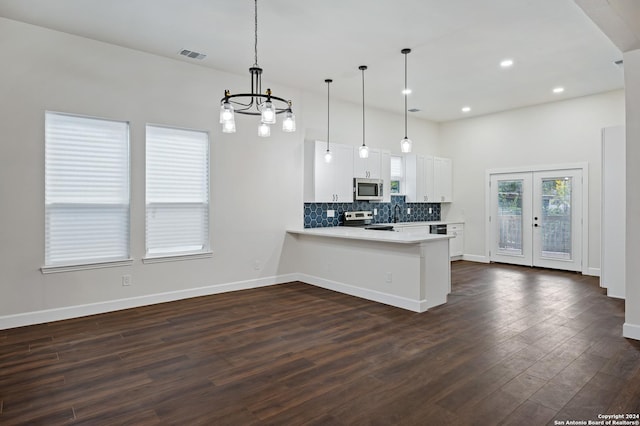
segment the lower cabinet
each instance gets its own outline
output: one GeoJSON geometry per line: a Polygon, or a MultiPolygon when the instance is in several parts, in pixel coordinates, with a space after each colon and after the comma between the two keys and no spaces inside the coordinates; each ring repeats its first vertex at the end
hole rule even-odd
{"type": "Polygon", "coordinates": [[[453,236],[450,240],[450,257],[455,260],[461,259],[464,253],[464,225],[460,223],[455,224],[447,224],[447,234],[453,236]]]}

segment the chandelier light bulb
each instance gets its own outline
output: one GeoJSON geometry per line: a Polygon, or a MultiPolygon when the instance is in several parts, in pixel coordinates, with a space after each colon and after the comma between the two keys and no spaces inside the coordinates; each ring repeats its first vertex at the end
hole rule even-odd
{"type": "Polygon", "coordinates": [[[295,132],[296,128],[295,118],[295,114],[291,111],[290,110],[285,112],[285,117],[283,120],[282,130],[285,132],[295,132]]]}
{"type": "Polygon", "coordinates": [[[276,114],[275,109],[271,101],[265,101],[262,107],[261,115],[261,119],[262,123],[269,124],[276,124],[276,114]]]}
{"type": "Polygon", "coordinates": [[[236,131],[235,120],[231,119],[222,123],[222,129],[223,133],[235,133],[236,131]]]}
{"type": "Polygon", "coordinates": [[[401,140],[401,152],[404,153],[410,153],[412,149],[412,141],[408,138],[406,137],[401,140]]]}
{"type": "Polygon", "coordinates": [[[258,126],[258,136],[263,137],[269,137],[270,135],[270,127],[268,124],[262,123],[258,126]]]}
{"type": "Polygon", "coordinates": [[[332,160],[332,155],[331,151],[327,149],[326,153],[325,151],[324,159],[326,163],[330,163],[332,160]]]}
{"type": "Polygon", "coordinates": [[[229,121],[233,121],[234,119],[234,110],[232,105],[228,102],[224,102],[221,104],[220,113],[220,124],[223,124],[229,121]]]}

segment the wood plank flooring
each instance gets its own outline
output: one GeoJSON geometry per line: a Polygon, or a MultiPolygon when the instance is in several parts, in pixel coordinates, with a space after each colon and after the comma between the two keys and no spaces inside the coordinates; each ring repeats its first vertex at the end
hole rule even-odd
{"type": "Polygon", "coordinates": [[[606,297],[596,278],[565,272],[495,264],[487,265],[459,261],[452,264],[452,292],[446,305],[418,314],[298,283],[198,298],[47,324],[0,331],[0,425],[29,424],[104,424],[343,425],[362,424],[449,425],[546,425],[558,420],[597,420],[598,414],[640,413],[640,342],[621,338],[625,302],[606,297]]]}

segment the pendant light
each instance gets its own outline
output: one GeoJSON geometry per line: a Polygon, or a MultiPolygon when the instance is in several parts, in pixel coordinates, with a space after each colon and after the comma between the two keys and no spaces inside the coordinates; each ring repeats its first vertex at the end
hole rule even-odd
{"type": "Polygon", "coordinates": [[[367,68],[366,64],[358,67],[362,72],[362,101],[363,109],[362,113],[363,133],[363,142],[359,149],[359,158],[369,158],[369,149],[365,143],[365,113],[364,80],[364,72],[367,68]]]}
{"type": "Polygon", "coordinates": [[[403,92],[404,96],[404,113],[405,135],[401,142],[401,153],[410,153],[412,149],[412,141],[408,138],[407,133],[407,111],[408,113],[407,104],[407,97],[410,92],[407,86],[407,56],[412,50],[408,48],[406,48],[401,50],[401,52],[404,56],[405,59],[404,74],[405,79],[403,92]]]}
{"type": "Polygon", "coordinates": [[[332,154],[330,150],[330,108],[329,110],[330,102],[330,83],[332,83],[332,79],[325,79],[325,83],[327,83],[327,148],[324,157],[326,163],[330,163],[332,159],[332,154]]]}

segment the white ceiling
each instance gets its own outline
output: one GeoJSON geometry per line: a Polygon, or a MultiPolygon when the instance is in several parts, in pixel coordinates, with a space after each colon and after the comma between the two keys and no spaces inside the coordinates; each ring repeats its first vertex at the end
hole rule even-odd
{"type": "MultiPolygon", "coordinates": [[[[422,109],[416,116],[437,121],[445,121],[623,88],[623,70],[612,63],[623,55],[572,0],[258,0],[258,63],[264,69],[263,88],[274,83],[326,94],[325,78],[333,78],[332,97],[361,103],[362,87],[359,65],[369,65],[365,78],[367,106],[403,113],[404,58],[400,50],[407,47],[413,50],[408,56],[410,97],[408,107],[422,109]],[[510,70],[500,69],[499,61],[511,57],[516,63],[510,70]],[[558,95],[550,91],[557,86],[565,86],[565,92],[558,95]],[[465,115],[460,110],[466,104],[473,109],[465,115]]],[[[253,0],[0,0],[0,16],[238,74],[246,74],[249,86],[248,68],[253,64],[253,0]],[[204,62],[178,57],[178,52],[184,48],[208,54],[204,62]]],[[[228,87],[233,92],[246,92],[250,87],[228,87]]],[[[287,93],[274,93],[287,99],[287,93]]]]}

